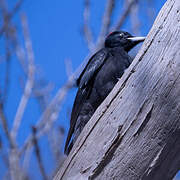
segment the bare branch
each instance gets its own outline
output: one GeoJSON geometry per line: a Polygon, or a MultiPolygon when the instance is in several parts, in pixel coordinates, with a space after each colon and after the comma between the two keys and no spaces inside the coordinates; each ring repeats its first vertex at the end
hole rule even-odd
{"type": "Polygon", "coordinates": [[[132,32],[137,35],[141,34],[140,33],[140,22],[138,17],[139,7],[139,3],[135,3],[133,6],[132,10],[130,12],[130,17],[132,29],[132,32]]]}
{"type": "Polygon", "coordinates": [[[94,49],[93,37],[92,32],[90,26],[90,20],[89,22],[90,14],[90,0],[84,0],[84,11],[83,15],[84,19],[84,23],[83,30],[86,42],[87,42],[88,49],[91,51],[95,50],[94,49]]]}
{"type": "Polygon", "coordinates": [[[24,155],[22,166],[25,171],[27,171],[29,167],[31,158],[31,156],[33,149],[28,147],[27,148],[27,149],[24,155]]]}
{"type": "Polygon", "coordinates": [[[16,56],[17,56],[23,70],[26,75],[28,76],[28,70],[26,64],[26,56],[25,51],[16,41],[15,43],[15,50],[16,56]]]}
{"type": "Polygon", "coordinates": [[[17,149],[13,148],[12,150],[11,148],[9,155],[8,154],[9,158],[9,166],[10,174],[11,178],[9,179],[17,180],[21,180],[25,179],[26,176],[24,171],[21,168],[18,154],[17,149]]]}
{"type": "Polygon", "coordinates": [[[6,30],[7,32],[8,23],[9,25],[10,21],[14,15],[20,8],[24,0],[19,0],[16,4],[11,12],[8,12],[5,1],[4,0],[0,0],[0,6],[2,9],[2,11],[5,17],[4,20],[5,20],[3,25],[0,30],[0,37],[6,30]]]}
{"type": "Polygon", "coordinates": [[[14,10],[10,13],[9,13],[6,2],[5,0],[1,0],[0,3],[0,7],[2,14],[4,25],[5,28],[6,26],[5,37],[5,49],[6,53],[5,55],[6,69],[5,73],[4,88],[3,94],[1,98],[3,104],[5,104],[5,100],[6,102],[9,86],[10,69],[10,64],[11,54],[12,56],[10,48],[11,47],[10,40],[10,36],[12,32],[13,34],[14,28],[11,23],[10,25],[9,17],[15,14],[19,8],[20,4],[21,1],[18,1],[13,9],[14,10]]]}
{"type": "Polygon", "coordinates": [[[3,109],[3,105],[4,104],[0,103],[0,117],[3,129],[10,144],[11,148],[14,147],[13,141],[12,141],[9,130],[6,117],[5,116],[3,109]]]}
{"type": "Polygon", "coordinates": [[[21,98],[15,118],[12,129],[11,134],[14,140],[15,140],[19,127],[20,126],[23,115],[28,101],[32,91],[34,80],[34,73],[35,69],[34,64],[34,53],[33,53],[31,40],[29,37],[28,27],[27,22],[25,15],[23,15],[22,18],[22,22],[23,30],[25,41],[25,45],[27,50],[28,66],[28,74],[27,81],[25,87],[24,92],[21,98]]]}
{"type": "Polygon", "coordinates": [[[115,6],[115,0],[108,0],[107,3],[106,9],[103,17],[102,26],[101,24],[101,29],[97,42],[97,47],[101,47],[102,43],[103,45],[104,38],[107,34],[109,31],[111,22],[112,14],[113,10],[115,6]]]}
{"type": "Polygon", "coordinates": [[[65,64],[67,77],[69,78],[73,73],[72,63],[71,59],[65,59],[65,64]]]}
{"type": "Polygon", "coordinates": [[[21,7],[24,0],[19,0],[14,7],[10,14],[10,17],[12,17],[21,7]]]}
{"type": "Polygon", "coordinates": [[[9,84],[10,70],[10,61],[11,55],[9,47],[9,43],[7,43],[8,40],[6,40],[6,67],[5,77],[4,84],[4,88],[2,96],[3,96],[1,100],[3,104],[5,104],[7,97],[9,88],[9,84]]]}
{"type": "Polygon", "coordinates": [[[45,170],[43,164],[40,150],[37,138],[36,137],[36,128],[34,127],[32,127],[32,130],[33,134],[32,132],[33,136],[33,143],[35,148],[35,152],[38,163],[40,170],[42,176],[44,180],[45,180],[49,179],[47,178],[45,170]]]}
{"type": "Polygon", "coordinates": [[[54,128],[53,130],[48,132],[48,141],[50,145],[52,152],[54,156],[56,166],[58,165],[60,160],[61,160],[61,156],[62,152],[60,150],[62,145],[61,141],[62,142],[64,138],[64,128],[60,127],[56,128],[56,129],[54,128]]]}
{"type": "Polygon", "coordinates": [[[115,26],[115,27],[112,28],[112,31],[117,30],[119,30],[122,26],[125,21],[131,10],[131,9],[135,3],[138,3],[138,0],[130,0],[126,7],[124,11],[120,17],[119,20],[115,26]]]}

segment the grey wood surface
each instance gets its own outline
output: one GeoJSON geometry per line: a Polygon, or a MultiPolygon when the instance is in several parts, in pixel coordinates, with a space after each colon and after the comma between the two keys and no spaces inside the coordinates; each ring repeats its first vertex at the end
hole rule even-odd
{"type": "Polygon", "coordinates": [[[141,179],[146,180],[171,180],[180,168],[180,0],[167,0],[164,6],[161,10],[156,20],[141,49],[132,64],[107,98],[97,110],[82,132],[74,146],[72,151],[54,178],[54,180],[84,180],[89,179],[112,180],[137,180],[141,179]]]}

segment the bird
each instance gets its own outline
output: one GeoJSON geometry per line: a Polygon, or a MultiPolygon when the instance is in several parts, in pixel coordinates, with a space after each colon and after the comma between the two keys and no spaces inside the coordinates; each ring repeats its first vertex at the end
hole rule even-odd
{"type": "Polygon", "coordinates": [[[67,156],[69,154],[74,144],[81,132],[84,127],[90,119],[100,104],[101,104],[111,91],[115,85],[122,76],[124,72],[129,66],[133,60],[128,54],[129,51],[138,44],[144,41],[146,37],[139,37],[133,36],[129,33],[125,31],[114,31],[109,34],[105,40],[104,47],[94,54],[89,60],[87,64],[76,81],[78,89],[72,109],[70,122],[70,126],[65,145],[64,152],[67,156]]]}

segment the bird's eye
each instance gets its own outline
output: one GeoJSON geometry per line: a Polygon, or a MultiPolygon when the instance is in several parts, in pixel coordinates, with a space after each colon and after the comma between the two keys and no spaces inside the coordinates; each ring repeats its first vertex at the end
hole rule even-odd
{"type": "Polygon", "coordinates": [[[119,35],[120,37],[124,37],[122,36],[125,34],[121,33],[119,35]]]}

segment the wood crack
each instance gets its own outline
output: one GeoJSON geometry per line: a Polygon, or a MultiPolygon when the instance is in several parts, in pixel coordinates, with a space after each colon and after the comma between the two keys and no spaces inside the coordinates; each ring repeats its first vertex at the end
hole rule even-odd
{"type": "Polygon", "coordinates": [[[144,128],[151,118],[152,113],[154,106],[153,104],[151,108],[152,109],[150,109],[142,123],[136,132],[133,136],[139,135],[143,130],[144,128]]]}
{"type": "Polygon", "coordinates": [[[104,155],[101,159],[101,160],[98,164],[94,169],[92,173],[94,173],[88,177],[90,178],[88,179],[95,179],[102,171],[111,160],[113,157],[114,153],[120,144],[124,136],[124,135],[122,136],[120,132],[122,128],[122,126],[120,126],[119,125],[118,130],[116,137],[109,148],[108,149],[104,154],[104,155]]]}

